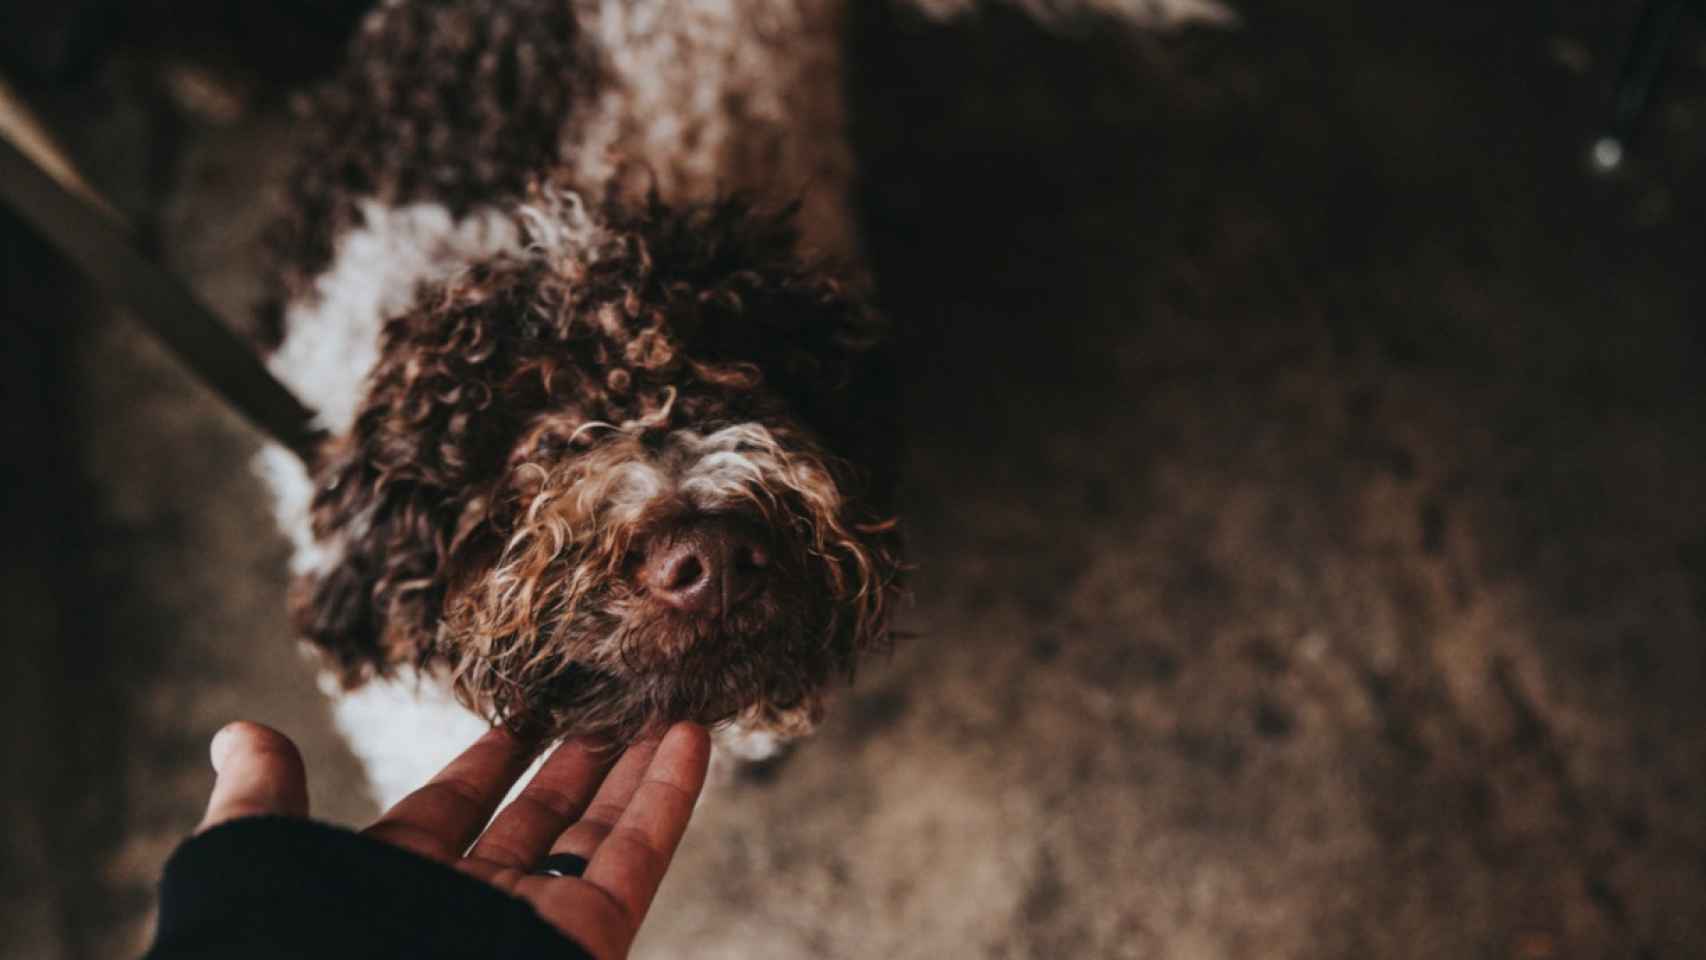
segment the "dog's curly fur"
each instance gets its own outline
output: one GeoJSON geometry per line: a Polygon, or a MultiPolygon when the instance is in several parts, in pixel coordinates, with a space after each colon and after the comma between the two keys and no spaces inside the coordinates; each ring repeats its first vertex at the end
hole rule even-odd
{"type": "Polygon", "coordinates": [[[388,0],[363,23],[345,72],[304,102],[305,152],[271,241],[279,266],[277,372],[308,393],[332,381],[324,408],[332,438],[314,464],[310,531],[299,530],[292,619],[351,691],[402,673],[443,683],[487,719],[550,735],[595,734],[621,743],[677,718],[792,737],[815,722],[823,690],[884,641],[901,568],[891,497],[898,437],[884,328],[844,244],[845,155],[837,94],[792,80],[837,65],[838,0],[388,0]],[[679,612],[636,583],[636,557],[683,525],[707,517],[744,524],[771,558],[758,593],[712,621],[679,612]],[[803,242],[793,189],[830,172],[809,202],[826,243],[803,242]],[[752,23],[787,31],[756,46],[742,36],[752,23]],[[762,197],[723,189],[777,180],[762,197]]]}
{"type": "Polygon", "coordinates": [[[560,733],[599,733],[626,740],[663,718],[783,720],[882,640],[899,567],[888,507],[896,426],[877,399],[885,392],[881,321],[829,274],[798,259],[788,211],[764,213],[741,199],[671,208],[655,200],[595,225],[574,195],[550,195],[531,208],[532,248],[474,264],[419,294],[415,308],[391,319],[354,428],[328,448],[314,507],[317,534],[348,537],[340,564],[303,584],[295,608],[298,629],[336,659],[350,683],[398,663],[449,668],[460,696],[489,716],[560,733]],[[630,551],[673,519],[700,514],[738,515],[773,533],[779,548],[769,590],[714,630],[650,604],[627,575],[630,551]]]}

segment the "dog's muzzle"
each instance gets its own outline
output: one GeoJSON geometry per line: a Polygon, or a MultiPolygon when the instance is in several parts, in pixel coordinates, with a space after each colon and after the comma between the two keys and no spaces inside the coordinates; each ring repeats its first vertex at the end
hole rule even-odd
{"type": "Polygon", "coordinates": [[[646,546],[636,578],[654,600],[684,615],[710,621],[718,621],[761,590],[771,574],[771,546],[763,531],[753,524],[735,518],[711,516],[688,521],[653,538],[646,546]]]}

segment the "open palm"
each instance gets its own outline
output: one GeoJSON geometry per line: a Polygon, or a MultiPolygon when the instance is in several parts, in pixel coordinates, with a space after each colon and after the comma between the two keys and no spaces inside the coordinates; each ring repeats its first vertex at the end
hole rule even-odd
{"type": "MultiPolygon", "coordinates": [[[[533,748],[500,728],[485,734],[429,782],[397,803],[364,833],[370,837],[447,864],[532,904],[541,916],[601,960],[625,957],[683,834],[704,781],[709,752],[708,734],[696,724],[677,724],[660,737],[634,744],[618,757],[588,741],[570,740],[557,749],[513,802],[492,819],[493,812],[530,763],[533,748]],[[547,855],[572,853],[586,863],[582,876],[546,877],[532,872],[547,855]]],[[[263,814],[307,816],[306,781],[299,753],[289,739],[265,726],[238,722],[216,736],[212,752],[219,775],[200,831],[236,817],[263,814]]]]}

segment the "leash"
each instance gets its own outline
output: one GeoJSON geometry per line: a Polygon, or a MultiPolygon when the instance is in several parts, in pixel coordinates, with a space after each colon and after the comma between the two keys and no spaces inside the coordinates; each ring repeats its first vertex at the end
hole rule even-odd
{"type": "Polygon", "coordinates": [[[0,199],[115,302],[123,304],[193,373],[242,416],[310,464],[323,432],[313,424],[314,414],[268,371],[252,348],[177,279],[139,250],[122,218],[87,184],[41,126],[0,80],[0,199]]]}

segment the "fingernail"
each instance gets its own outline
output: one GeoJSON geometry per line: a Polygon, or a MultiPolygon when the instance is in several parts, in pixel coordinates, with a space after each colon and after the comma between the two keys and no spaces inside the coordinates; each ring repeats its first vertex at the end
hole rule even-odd
{"type": "Polygon", "coordinates": [[[220,771],[231,749],[235,723],[224,726],[216,733],[210,743],[209,753],[211,764],[217,775],[220,771]]]}

